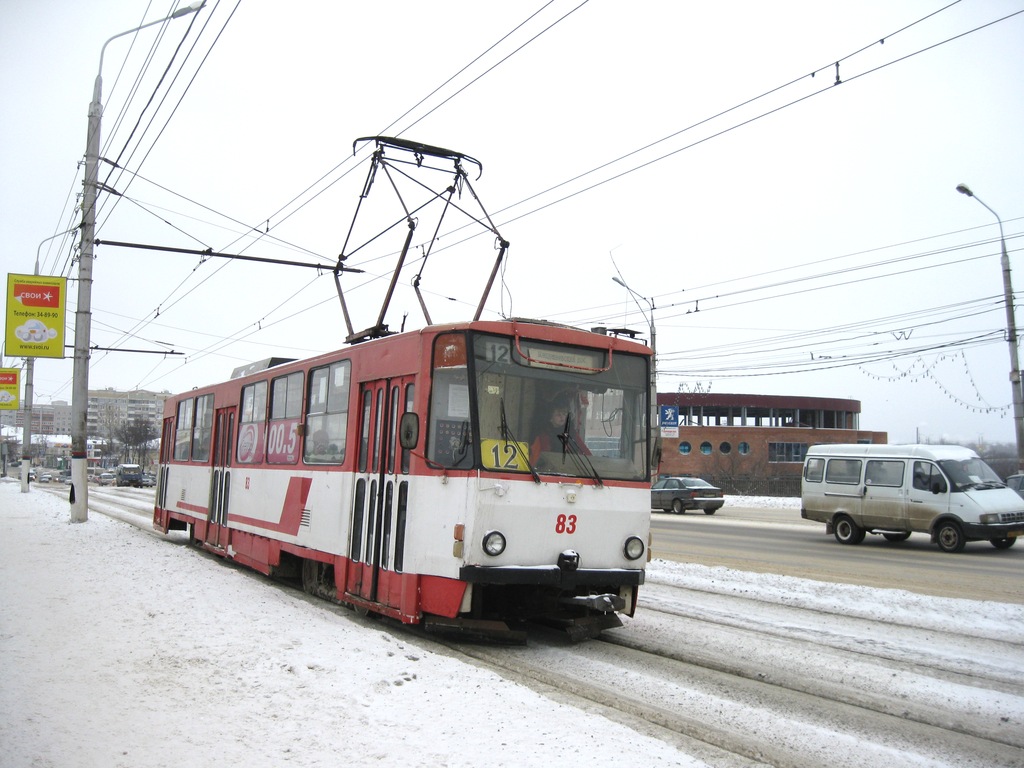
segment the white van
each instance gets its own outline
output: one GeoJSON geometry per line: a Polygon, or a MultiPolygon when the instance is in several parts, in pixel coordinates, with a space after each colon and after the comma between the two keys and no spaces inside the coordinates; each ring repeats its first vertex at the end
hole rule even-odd
{"type": "Polygon", "coordinates": [[[960,552],[968,541],[988,540],[999,550],[1013,546],[1018,536],[1024,536],[1024,498],[1005,486],[997,474],[972,450],[958,446],[938,445],[899,445],[841,444],[812,446],[807,452],[803,468],[801,517],[823,523],[841,544],[859,544],[867,533],[880,534],[890,541],[905,541],[912,532],[928,533],[943,552],[960,552]]]}

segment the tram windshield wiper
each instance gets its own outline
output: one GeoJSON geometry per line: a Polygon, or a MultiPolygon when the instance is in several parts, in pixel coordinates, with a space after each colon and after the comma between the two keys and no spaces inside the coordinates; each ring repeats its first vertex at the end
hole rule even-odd
{"type": "Polygon", "coordinates": [[[577,472],[592,477],[598,486],[602,486],[603,482],[586,452],[581,449],[576,437],[571,434],[571,415],[567,415],[563,432],[559,434],[558,438],[562,445],[563,463],[567,454],[571,457],[577,472]]]}
{"type": "Polygon", "coordinates": [[[471,430],[469,421],[462,421],[462,426],[460,440],[458,447],[454,452],[454,457],[456,461],[456,466],[460,465],[465,458],[471,442],[471,430]]]}
{"type": "MultiPolygon", "coordinates": [[[[510,443],[518,448],[519,444],[509,427],[506,412],[504,398],[500,398],[500,422],[499,427],[500,435],[505,442],[506,446],[510,443]]],[[[534,467],[530,459],[529,450],[522,453],[522,455],[533,478],[536,483],[540,483],[541,479],[538,472],[534,467]]]]}

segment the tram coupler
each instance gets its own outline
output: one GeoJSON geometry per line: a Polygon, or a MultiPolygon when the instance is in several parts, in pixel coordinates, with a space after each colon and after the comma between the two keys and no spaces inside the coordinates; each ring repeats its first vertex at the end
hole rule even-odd
{"type": "Polygon", "coordinates": [[[597,613],[574,618],[554,617],[542,620],[544,624],[563,630],[572,642],[578,642],[599,637],[603,630],[617,628],[622,626],[622,622],[617,613],[597,613]]]}
{"type": "Polygon", "coordinates": [[[568,605],[576,607],[582,607],[603,613],[622,612],[625,608],[625,601],[623,597],[617,594],[607,593],[600,595],[583,595],[567,597],[562,597],[559,602],[564,605],[568,605]]]}

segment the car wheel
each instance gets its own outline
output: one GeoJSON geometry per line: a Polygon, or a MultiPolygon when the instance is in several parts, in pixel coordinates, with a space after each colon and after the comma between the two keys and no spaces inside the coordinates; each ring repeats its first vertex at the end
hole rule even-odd
{"type": "Polygon", "coordinates": [[[704,510],[704,514],[709,515],[713,515],[716,513],[717,509],[718,508],[714,509],[706,509],[704,510]]]}
{"type": "Polygon", "coordinates": [[[834,535],[837,541],[843,544],[854,545],[861,543],[865,536],[865,531],[860,527],[847,515],[840,515],[835,519],[834,526],[834,535]]]}
{"type": "Polygon", "coordinates": [[[891,542],[901,542],[907,540],[910,536],[910,532],[902,532],[900,533],[884,533],[882,534],[885,539],[891,542]]]}
{"type": "Polygon", "coordinates": [[[685,508],[682,499],[678,498],[674,498],[672,501],[672,511],[676,514],[685,514],[685,508]]]}
{"type": "Polygon", "coordinates": [[[966,543],[962,529],[959,524],[953,521],[947,521],[940,524],[936,531],[936,541],[940,549],[945,552],[952,553],[956,553],[962,551],[966,543]]]}
{"type": "Polygon", "coordinates": [[[990,540],[990,542],[996,549],[1008,549],[1016,544],[1016,537],[1010,537],[1006,538],[995,538],[990,540]]]}

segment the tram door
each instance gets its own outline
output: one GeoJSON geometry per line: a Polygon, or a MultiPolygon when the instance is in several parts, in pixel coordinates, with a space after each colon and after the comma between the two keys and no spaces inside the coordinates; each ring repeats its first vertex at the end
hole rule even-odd
{"type": "Polygon", "coordinates": [[[206,538],[206,544],[222,549],[228,545],[228,530],[226,526],[230,493],[230,468],[232,452],[235,413],[234,408],[223,408],[216,411],[214,421],[212,478],[210,491],[208,524],[206,538]]]}
{"type": "Polygon", "coordinates": [[[389,603],[387,596],[390,580],[396,570],[401,570],[401,550],[404,539],[404,513],[407,485],[400,476],[409,467],[397,440],[399,418],[412,390],[412,376],[364,383],[360,392],[360,434],[356,469],[357,475],[350,522],[350,567],[347,591],[370,601],[389,603]]]}

